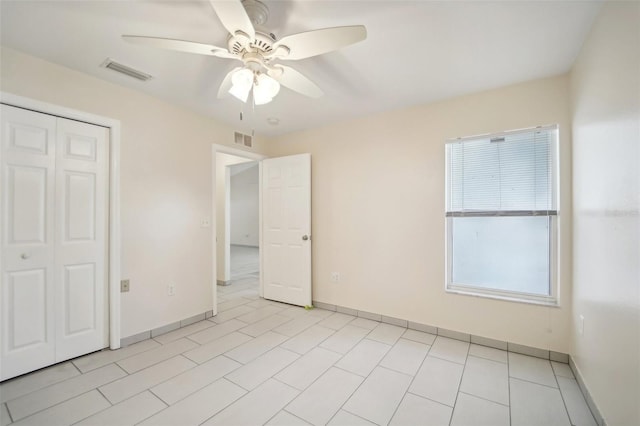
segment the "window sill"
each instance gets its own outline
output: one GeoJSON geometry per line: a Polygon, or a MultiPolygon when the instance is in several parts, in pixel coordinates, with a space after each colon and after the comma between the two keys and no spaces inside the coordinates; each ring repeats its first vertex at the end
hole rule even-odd
{"type": "Polygon", "coordinates": [[[444,288],[447,293],[498,300],[520,303],[559,308],[561,307],[557,299],[551,296],[543,296],[530,294],[514,293],[496,290],[480,289],[475,287],[471,287],[456,285],[450,285],[444,288]]]}

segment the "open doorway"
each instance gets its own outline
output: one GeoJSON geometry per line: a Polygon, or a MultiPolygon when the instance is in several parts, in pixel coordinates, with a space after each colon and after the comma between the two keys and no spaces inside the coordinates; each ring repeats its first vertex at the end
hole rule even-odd
{"type": "MultiPolygon", "coordinates": [[[[311,305],[311,158],[308,153],[267,159],[263,155],[214,144],[212,148],[213,160],[212,168],[213,188],[213,224],[212,235],[214,243],[213,282],[213,315],[224,321],[248,313],[256,308],[250,306],[241,306],[261,297],[271,300],[302,306],[311,305]],[[239,259],[238,273],[246,272],[243,277],[233,278],[231,272],[231,177],[233,165],[253,162],[257,162],[259,211],[258,216],[258,258],[259,272],[248,271],[249,261],[239,259]]],[[[240,231],[236,246],[241,246],[252,237],[252,232],[240,231]]]]}
{"type": "Polygon", "coordinates": [[[251,153],[246,153],[241,150],[214,145],[215,211],[213,223],[215,230],[214,284],[214,313],[225,309],[228,301],[237,297],[250,298],[258,298],[260,294],[259,209],[259,160],[264,157],[251,153]]]}
{"type": "Polygon", "coordinates": [[[231,283],[241,280],[248,280],[255,281],[255,290],[258,290],[259,269],[260,265],[259,258],[259,168],[257,162],[253,161],[227,166],[229,170],[229,218],[226,225],[229,229],[229,259],[231,283]]]}

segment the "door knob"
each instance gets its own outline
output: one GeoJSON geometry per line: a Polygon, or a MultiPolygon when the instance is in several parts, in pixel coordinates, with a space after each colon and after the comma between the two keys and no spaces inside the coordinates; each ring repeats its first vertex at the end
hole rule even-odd
{"type": "Polygon", "coordinates": [[[31,256],[27,253],[22,253],[21,256],[22,259],[27,259],[31,256]]]}
{"type": "Polygon", "coordinates": [[[302,240],[306,241],[309,240],[309,236],[307,235],[303,235],[302,238],[302,240]]]}

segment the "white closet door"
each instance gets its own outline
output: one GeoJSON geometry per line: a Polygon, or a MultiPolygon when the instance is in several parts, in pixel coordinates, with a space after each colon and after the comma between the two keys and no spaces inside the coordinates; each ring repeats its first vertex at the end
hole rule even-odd
{"type": "Polygon", "coordinates": [[[106,272],[107,197],[108,167],[108,130],[102,127],[65,119],[58,119],[57,129],[55,250],[56,254],[56,360],[60,361],[103,348],[107,345],[106,320],[107,281],[106,272]]]}
{"type": "Polygon", "coordinates": [[[103,348],[108,345],[107,287],[108,159],[108,129],[8,106],[1,105],[2,133],[0,167],[2,249],[0,255],[0,300],[1,336],[0,381],[61,361],[103,348]]]}
{"type": "Polygon", "coordinates": [[[1,105],[2,138],[0,176],[2,223],[2,247],[0,259],[2,276],[0,281],[1,350],[0,379],[10,378],[55,362],[54,301],[54,212],[55,196],[56,118],[46,115],[7,106],[1,105]]]}

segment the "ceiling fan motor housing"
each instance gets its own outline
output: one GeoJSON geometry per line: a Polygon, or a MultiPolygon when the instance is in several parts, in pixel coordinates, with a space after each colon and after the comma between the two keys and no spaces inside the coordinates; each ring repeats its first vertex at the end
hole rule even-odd
{"type": "Polygon", "coordinates": [[[276,40],[274,35],[259,31],[256,31],[254,40],[248,40],[248,37],[242,37],[245,35],[230,35],[228,42],[228,48],[230,52],[239,56],[242,57],[245,52],[252,51],[256,51],[264,55],[271,53],[273,49],[273,45],[276,40]]]}

